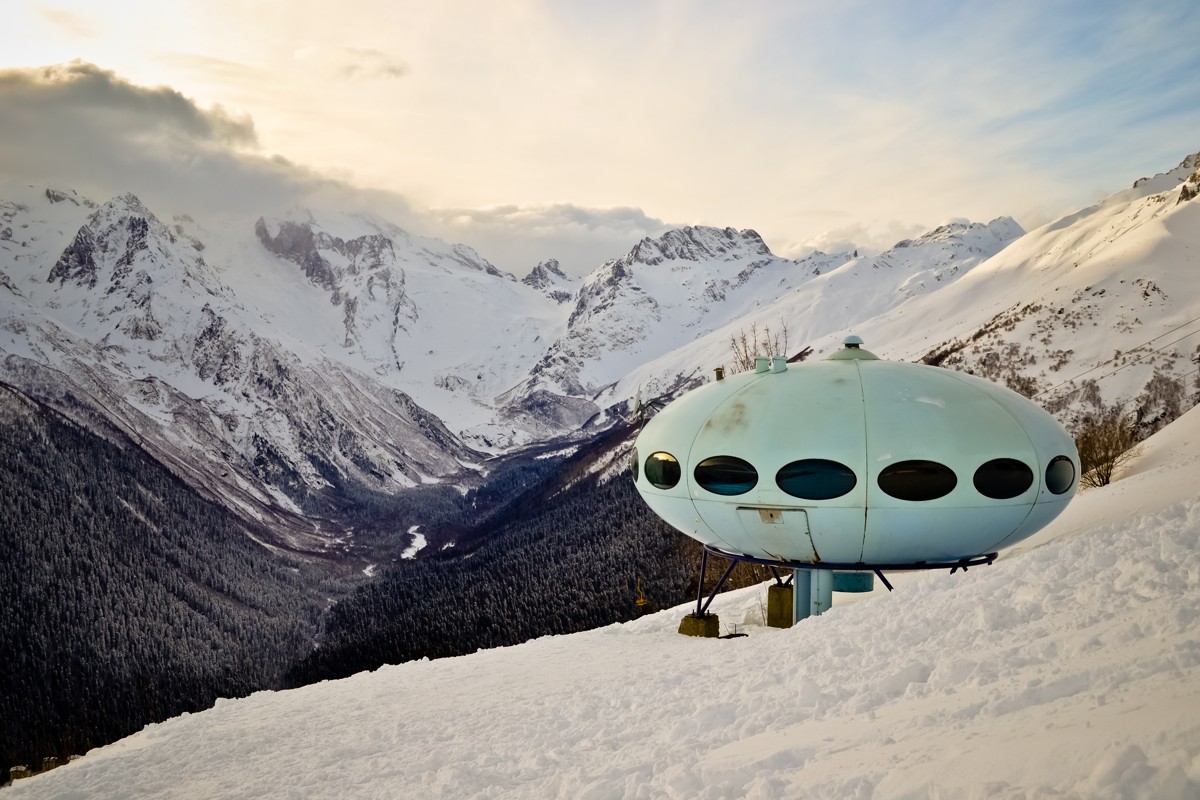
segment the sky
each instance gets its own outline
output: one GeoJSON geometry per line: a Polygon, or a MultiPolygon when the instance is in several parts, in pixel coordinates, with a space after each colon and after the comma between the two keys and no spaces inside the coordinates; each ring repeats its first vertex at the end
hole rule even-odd
{"type": "Polygon", "coordinates": [[[777,254],[798,258],[815,248],[879,250],[955,218],[982,222],[1009,214],[1028,230],[1174,165],[1200,148],[1200,4],[1187,0],[950,1],[654,2],[341,0],[338,4],[273,0],[30,0],[7,7],[0,56],[0,178],[75,188],[98,199],[132,190],[149,203],[255,212],[293,205],[371,208],[413,231],[471,245],[503,269],[522,275],[543,258],[558,258],[568,270],[583,274],[649,236],[686,223],[756,229],[777,254]]]}

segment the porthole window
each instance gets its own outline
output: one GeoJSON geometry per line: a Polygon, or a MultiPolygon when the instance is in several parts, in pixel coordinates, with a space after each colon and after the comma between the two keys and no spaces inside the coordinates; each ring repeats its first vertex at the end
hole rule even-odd
{"type": "Polygon", "coordinates": [[[664,452],[654,452],[645,461],[645,474],[647,481],[657,488],[662,489],[669,489],[677,485],[681,476],[681,470],[678,460],[673,456],[664,452]]]}
{"type": "Polygon", "coordinates": [[[1075,477],[1075,468],[1070,458],[1066,456],[1060,455],[1052,459],[1046,469],[1046,486],[1053,494],[1062,494],[1068,491],[1074,483],[1075,477]]]}
{"type": "Polygon", "coordinates": [[[743,494],[754,488],[758,480],[757,471],[748,461],[732,456],[714,456],[701,461],[694,469],[693,476],[697,483],[706,490],[715,494],[730,496],[743,494]]]}
{"type": "Polygon", "coordinates": [[[877,479],[879,487],[887,494],[898,499],[913,501],[925,501],[937,499],[947,495],[955,488],[957,481],[955,473],[948,467],[936,462],[921,460],[910,460],[893,464],[882,470],[877,479]]]}
{"type": "Polygon", "coordinates": [[[805,459],[792,462],[781,468],[776,474],[776,483],[781,490],[794,497],[813,500],[823,500],[837,498],[850,492],[856,485],[857,479],[853,471],[845,465],[834,461],[822,459],[805,459]]]}
{"type": "Polygon", "coordinates": [[[1001,500],[1014,498],[1026,492],[1033,485],[1034,477],[1032,469],[1021,461],[1008,458],[1002,458],[989,461],[980,466],[974,474],[973,483],[979,493],[989,498],[1001,500]]]}
{"type": "Polygon", "coordinates": [[[639,458],[637,449],[633,447],[631,457],[631,473],[633,482],[636,484],[639,476],[639,458]]]}

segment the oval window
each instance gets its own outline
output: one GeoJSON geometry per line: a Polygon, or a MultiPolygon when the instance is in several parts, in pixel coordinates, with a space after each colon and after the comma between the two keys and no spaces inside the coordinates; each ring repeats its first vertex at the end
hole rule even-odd
{"type": "Polygon", "coordinates": [[[633,482],[636,484],[639,476],[639,458],[637,449],[633,447],[631,457],[631,473],[633,482]]]}
{"type": "Polygon", "coordinates": [[[650,484],[660,489],[669,489],[677,485],[681,476],[681,470],[678,460],[673,456],[664,452],[654,452],[645,461],[645,476],[650,484]]]}
{"type": "Polygon", "coordinates": [[[1032,469],[1021,461],[1008,458],[1002,458],[989,461],[980,466],[974,473],[973,484],[979,493],[989,498],[1001,500],[1014,498],[1026,492],[1033,484],[1034,476],[1032,469]]]}
{"type": "Polygon", "coordinates": [[[1075,475],[1075,466],[1069,457],[1061,455],[1052,459],[1046,469],[1046,486],[1053,494],[1062,494],[1068,491],[1074,483],[1075,475]]]}
{"type": "Polygon", "coordinates": [[[701,461],[695,468],[693,474],[695,480],[702,487],[712,493],[727,496],[739,495],[748,492],[757,484],[758,476],[757,472],[751,464],[743,459],[731,456],[714,456],[701,461]]]}
{"type": "Polygon", "coordinates": [[[936,462],[921,460],[910,460],[893,464],[882,470],[877,479],[879,487],[887,494],[898,499],[914,501],[926,501],[940,498],[948,494],[956,487],[957,481],[955,473],[948,467],[936,462]]]}
{"type": "Polygon", "coordinates": [[[845,495],[855,487],[857,480],[855,473],[848,467],[838,462],[822,459],[804,459],[787,464],[779,470],[776,476],[776,482],[780,489],[792,496],[803,499],[820,500],[831,499],[845,495]]]}

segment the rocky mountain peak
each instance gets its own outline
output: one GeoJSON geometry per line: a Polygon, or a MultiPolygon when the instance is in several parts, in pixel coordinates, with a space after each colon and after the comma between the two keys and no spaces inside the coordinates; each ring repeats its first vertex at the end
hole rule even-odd
{"type": "Polygon", "coordinates": [[[851,252],[829,254],[817,250],[793,261],[803,274],[816,277],[836,269],[857,256],[857,250],[851,252]]]}
{"type": "Polygon", "coordinates": [[[714,260],[730,260],[747,256],[771,256],[770,251],[757,232],[752,230],[739,231],[731,227],[721,228],[702,226],[688,226],[668,231],[658,238],[644,238],[625,256],[625,261],[653,265],[669,260],[703,261],[714,260]]]}
{"type": "Polygon", "coordinates": [[[1188,180],[1200,167],[1200,151],[1186,157],[1173,169],[1166,172],[1157,174],[1152,177],[1144,177],[1137,180],[1132,184],[1132,189],[1136,191],[1138,195],[1147,195],[1169,190],[1188,180]]]}
{"type": "Polygon", "coordinates": [[[96,208],[97,206],[95,202],[78,194],[75,190],[59,190],[51,188],[46,188],[44,194],[46,198],[51,204],[55,204],[63,202],[68,202],[76,206],[81,206],[89,208],[96,208]]]}
{"type": "Polygon", "coordinates": [[[549,259],[541,262],[534,267],[526,277],[521,280],[523,284],[539,289],[544,289],[558,282],[568,280],[567,275],[563,272],[557,259],[549,259]]]}
{"type": "Polygon", "coordinates": [[[574,297],[576,288],[580,280],[563,272],[559,263],[556,259],[549,259],[541,262],[533,268],[530,272],[521,282],[526,285],[539,290],[559,303],[570,302],[574,297]]]}
{"type": "Polygon", "coordinates": [[[985,224],[959,220],[949,222],[927,232],[915,240],[904,240],[894,245],[893,249],[898,249],[926,244],[983,239],[994,240],[998,243],[1007,243],[1023,235],[1024,231],[1018,223],[1010,217],[1004,216],[985,224]]]}
{"type": "MultiPolygon", "coordinates": [[[[149,269],[147,277],[166,261],[164,255],[175,243],[175,237],[133,193],[126,193],[107,202],[92,213],[47,275],[47,282],[63,285],[70,282],[93,290],[102,279],[107,284],[106,293],[118,291],[135,272],[142,273],[149,269]]],[[[145,277],[137,277],[136,283],[146,283],[145,277]]],[[[202,259],[197,256],[192,259],[202,264],[202,259]]]]}

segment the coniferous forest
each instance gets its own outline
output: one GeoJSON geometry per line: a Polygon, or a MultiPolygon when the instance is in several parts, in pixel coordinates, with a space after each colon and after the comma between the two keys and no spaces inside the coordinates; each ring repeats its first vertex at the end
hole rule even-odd
{"type": "Polygon", "coordinates": [[[377,581],[359,588],[329,613],[321,646],[292,671],[295,684],[342,677],[387,663],[466,654],[482,648],[512,645],[540,635],[572,633],[634,618],[644,611],[682,603],[695,591],[697,546],[660,520],[641,501],[629,480],[617,479],[601,483],[595,476],[584,477],[549,499],[543,486],[489,522],[487,534],[467,557],[435,558],[398,564],[377,581]],[[648,605],[637,606],[639,583],[648,605]]]}
{"type": "Polygon", "coordinates": [[[310,648],[319,606],[312,590],[317,577],[258,546],[231,514],[199,497],[141,451],[103,439],[13,391],[0,387],[0,628],[0,709],[0,776],[15,764],[40,764],[45,757],[65,758],[135,732],[147,723],[211,705],[215,699],[278,686],[287,667],[310,648]]]}
{"type": "MultiPolygon", "coordinates": [[[[350,592],[343,572],[269,551],[254,541],[244,522],[199,495],[120,434],[98,435],[8,387],[0,385],[0,704],[0,779],[16,764],[39,766],[47,756],[61,760],[131,734],[148,723],[208,707],[218,698],[302,684],[422,657],[447,656],[610,624],[694,597],[698,550],[652,514],[623,476],[602,482],[594,467],[628,438],[629,430],[602,435],[569,458],[517,458],[496,465],[489,482],[465,495],[454,512],[439,492],[424,519],[433,541],[454,541],[456,546],[414,561],[400,560],[375,579],[350,592]],[[648,604],[637,606],[639,586],[648,604]]],[[[401,504],[407,526],[418,512],[411,497],[401,504]]]]}

